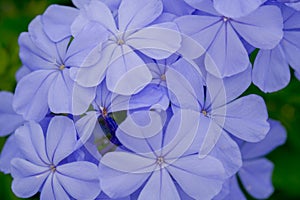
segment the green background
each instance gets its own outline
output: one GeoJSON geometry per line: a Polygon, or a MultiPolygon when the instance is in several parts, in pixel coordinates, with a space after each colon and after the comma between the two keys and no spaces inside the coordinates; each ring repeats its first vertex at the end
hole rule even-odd
{"type": "MultiPolygon", "coordinates": [[[[268,157],[275,164],[275,168],[273,176],[273,181],[275,188],[275,193],[269,198],[274,200],[291,199],[300,199],[300,111],[300,82],[294,76],[292,71],[292,79],[288,87],[278,92],[270,94],[265,94],[259,91],[255,86],[251,86],[246,93],[255,93],[261,95],[265,99],[268,109],[270,117],[281,121],[286,128],[288,133],[288,139],[285,145],[280,147],[271,153],[268,157]]],[[[67,5],[71,5],[70,0],[0,0],[0,90],[13,91],[16,85],[15,78],[15,72],[21,65],[18,55],[18,36],[21,32],[26,31],[29,23],[35,16],[44,12],[48,5],[56,3],[67,5]]],[[[11,191],[11,176],[0,173],[0,200],[12,200],[17,199],[11,191]]],[[[5,138],[0,138],[0,150],[5,142],[5,138]]],[[[32,198],[37,199],[38,197],[32,198]]]]}

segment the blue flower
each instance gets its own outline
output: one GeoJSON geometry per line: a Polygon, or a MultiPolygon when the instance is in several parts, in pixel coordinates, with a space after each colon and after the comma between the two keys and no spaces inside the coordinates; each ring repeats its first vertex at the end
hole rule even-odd
{"type": "MultiPolygon", "coordinates": [[[[173,116],[168,124],[167,129],[150,138],[138,138],[130,136],[130,127],[125,133],[120,127],[117,131],[117,136],[121,142],[128,150],[121,150],[108,153],[102,158],[99,166],[100,174],[100,183],[103,190],[106,194],[112,198],[116,198],[128,196],[142,187],[138,199],[181,199],[176,187],[175,182],[191,197],[197,199],[210,199],[218,193],[222,186],[225,176],[223,165],[217,158],[210,156],[200,159],[196,152],[187,152],[195,136],[198,126],[195,121],[198,117],[197,113],[184,110],[179,114],[179,112],[173,116]]],[[[142,130],[133,129],[132,131],[139,131],[141,132],[134,135],[145,135],[142,130]]]]}
{"type": "Polygon", "coordinates": [[[228,194],[224,196],[226,196],[225,200],[240,199],[246,199],[246,198],[240,188],[237,179],[238,175],[241,181],[241,182],[248,193],[252,196],[257,199],[266,199],[273,193],[274,189],[272,183],[272,178],[273,164],[267,159],[263,157],[269,153],[277,147],[285,143],[287,135],[285,130],[283,126],[277,121],[269,120],[271,128],[267,135],[265,139],[260,142],[256,143],[249,143],[240,141],[240,146],[243,159],[243,165],[237,174],[237,175],[232,177],[227,183],[229,185],[228,194]]]}
{"type": "MultiPolygon", "coordinates": [[[[13,105],[17,113],[22,114],[25,119],[39,121],[47,115],[49,107],[51,112],[56,113],[70,113],[79,115],[86,111],[95,96],[95,88],[84,88],[75,83],[70,77],[70,68],[78,66],[89,51],[90,46],[95,47],[92,43],[87,42],[83,45],[78,43],[75,38],[69,46],[71,36],[69,24],[58,24],[57,13],[63,12],[67,14],[67,18],[60,18],[60,20],[67,19],[66,22],[71,21],[70,17],[74,20],[77,10],[67,9],[64,7],[53,6],[48,8],[44,15],[36,17],[30,24],[28,33],[22,33],[19,39],[20,47],[20,56],[24,66],[29,69],[30,73],[26,72],[24,77],[21,73],[22,78],[17,84],[13,105]],[[60,27],[59,31],[55,31],[54,23],[60,27]]],[[[84,34],[77,37],[81,38],[84,37],[84,34]]],[[[97,29],[93,31],[99,31],[97,29]]]]}
{"type": "Polygon", "coordinates": [[[15,136],[20,149],[21,157],[13,159],[11,163],[12,167],[11,171],[13,178],[12,189],[18,197],[27,198],[32,196],[40,191],[42,200],[51,199],[71,199],[71,197],[75,199],[93,199],[97,197],[101,190],[99,186],[97,166],[90,162],[85,161],[67,162],[66,158],[73,153],[76,142],[76,131],[73,121],[66,117],[59,116],[52,119],[45,135],[40,125],[34,122],[30,122],[21,127],[16,131],[15,136]]]}
{"type": "MultiPolygon", "coordinates": [[[[212,1],[197,1],[191,0],[187,2],[198,10],[194,15],[182,16],[175,20],[178,25],[181,32],[191,38],[194,43],[204,47],[207,51],[205,59],[205,67],[208,72],[218,77],[226,77],[234,75],[246,70],[250,63],[247,50],[245,48],[243,41],[244,40],[256,48],[271,49],[275,47],[282,38],[283,34],[282,27],[283,29],[282,17],[279,9],[275,6],[261,6],[256,9],[247,15],[242,17],[230,17],[218,12],[214,9],[212,1]]],[[[191,51],[191,53],[184,55],[194,59],[200,56],[202,52],[191,51]]],[[[184,40],[182,44],[183,48],[188,49],[188,46],[191,45],[191,40],[184,40]]]]}
{"type": "Polygon", "coordinates": [[[203,75],[199,71],[199,67],[204,65],[199,62],[199,66],[193,65],[182,58],[173,66],[173,70],[169,72],[169,76],[173,75],[172,79],[167,79],[169,88],[172,88],[173,95],[170,95],[174,111],[182,109],[190,109],[199,113],[200,124],[205,124],[206,128],[201,128],[202,134],[206,138],[200,150],[200,155],[206,155],[211,150],[218,140],[220,135],[229,133],[248,142],[257,142],[263,139],[266,135],[269,129],[267,108],[263,99],[256,95],[250,95],[238,98],[249,86],[251,82],[251,68],[240,74],[230,77],[224,79],[220,79],[208,73],[203,75]]]}
{"type": "MultiPolygon", "coordinates": [[[[80,10],[80,14],[73,23],[72,28],[75,39],[78,32],[87,24],[93,22],[95,26],[104,27],[109,35],[107,41],[103,42],[101,51],[96,50],[89,55],[94,56],[101,56],[100,61],[93,65],[82,63],[81,69],[71,68],[71,77],[79,84],[86,87],[98,86],[106,76],[106,83],[109,90],[116,93],[124,95],[130,95],[138,92],[151,81],[151,73],[143,61],[135,51],[137,50],[150,57],[156,59],[160,59],[167,58],[179,49],[181,40],[181,36],[177,29],[176,24],[169,22],[150,25],[162,14],[163,6],[161,0],[149,0],[143,1],[135,0],[133,1],[123,0],[119,6],[117,21],[113,16],[110,9],[103,3],[99,1],[92,0],[89,5],[80,10]]],[[[99,43],[99,41],[89,39],[95,43],[99,43]]]]}
{"type": "Polygon", "coordinates": [[[284,34],[283,38],[279,44],[275,48],[268,50],[261,49],[258,54],[256,58],[254,63],[253,74],[253,83],[259,87],[262,91],[267,92],[274,92],[279,90],[287,86],[290,81],[290,71],[289,66],[291,66],[295,71],[300,72],[300,66],[299,61],[297,57],[300,53],[300,26],[298,23],[300,19],[300,13],[293,9],[283,5],[280,5],[284,21],[284,34]]]}
{"type": "Polygon", "coordinates": [[[79,119],[76,123],[76,127],[78,131],[80,138],[78,145],[86,144],[84,143],[89,140],[93,132],[99,123],[99,119],[103,119],[107,129],[108,127],[110,134],[114,137],[110,140],[114,140],[117,142],[116,138],[114,138],[115,132],[118,126],[113,117],[113,113],[124,111],[130,115],[130,112],[137,111],[147,111],[156,106],[157,108],[166,109],[169,105],[169,101],[166,101],[163,95],[159,89],[157,89],[155,85],[150,85],[146,86],[143,90],[136,94],[131,96],[126,96],[114,93],[113,93],[107,89],[105,81],[97,87],[96,97],[93,103],[94,112],[91,110],[86,113],[86,115],[79,119]]]}

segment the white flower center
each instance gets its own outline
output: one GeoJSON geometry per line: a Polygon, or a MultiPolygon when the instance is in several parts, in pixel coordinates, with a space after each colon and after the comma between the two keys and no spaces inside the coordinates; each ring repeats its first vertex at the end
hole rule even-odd
{"type": "Polygon", "coordinates": [[[225,22],[226,22],[231,19],[229,17],[225,17],[224,15],[223,20],[225,22]]]}
{"type": "Polygon", "coordinates": [[[161,165],[165,163],[164,159],[161,155],[159,158],[158,156],[156,163],[161,166],[161,165]]]}

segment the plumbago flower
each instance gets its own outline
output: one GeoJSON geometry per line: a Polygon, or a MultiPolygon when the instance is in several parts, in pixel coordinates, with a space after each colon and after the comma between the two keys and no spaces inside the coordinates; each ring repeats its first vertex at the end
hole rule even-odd
{"type": "MultiPolygon", "coordinates": [[[[215,144],[221,134],[225,134],[229,133],[248,142],[257,142],[263,139],[266,135],[269,129],[269,125],[267,121],[268,115],[265,104],[262,98],[256,95],[250,95],[239,98],[238,97],[247,89],[251,82],[251,72],[250,68],[241,74],[230,77],[231,78],[220,79],[213,76],[208,73],[203,75],[199,74],[196,66],[182,59],[173,64],[173,74],[178,78],[167,79],[167,83],[173,86],[172,89],[171,101],[173,105],[174,110],[186,109],[190,109],[199,113],[200,124],[205,124],[201,130],[203,131],[201,135],[207,137],[200,150],[200,155],[204,155],[208,154],[215,144]],[[183,81],[175,81],[177,80],[186,80],[186,84],[182,84],[183,81]],[[190,86],[186,87],[188,83],[190,86]]],[[[203,62],[199,64],[203,66],[203,62]]]]}
{"type": "Polygon", "coordinates": [[[300,73],[300,65],[296,56],[300,54],[300,27],[299,23],[300,17],[300,13],[295,10],[284,5],[280,4],[284,22],[284,34],[283,38],[279,44],[273,49],[267,50],[260,50],[256,58],[254,63],[253,74],[253,83],[259,87],[262,91],[267,92],[274,92],[279,90],[287,86],[290,80],[290,71],[289,66],[291,66],[296,72],[300,73]]]}
{"type": "Polygon", "coordinates": [[[0,92],[0,136],[9,136],[0,156],[0,170],[13,176],[12,190],[18,197],[27,198],[39,193],[41,199],[107,199],[130,200],[159,199],[245,199],[237,183],[238,177],[247,190],[254,198],[266,198],[274,191],[269,179],[274,165],[262,157],[285,140],[285,133],[280,123],[268,120],[267,109],[262,98],[256,95],[241,96],[253,81],[265,91],[278,89],[286,85],[289,79],[289,63],[295,70],[295,75],[299,77],[298,63],[294,58],[299,49],[297,45],[299,28],[295,22],[300,20],[298,11],[285,5],[298,3],[294,1],[238,0],[72,0],[76,8],[53,5],[30,23],[28,32],[21,34],[19,40],[22,66],[16,75],[18,81],[15,93],[0,92]],[[249,55],[255,48],[260,48],[252,73],[249,55]],[[256,82],[257,78],[283,77],[274,84],[270,79],[265,82],[256,82]],[[272,67],[272,71],[266,76],[265,72],[272,67]]]}
{"type": "MultiPolygon", "coordinates": [[[[175,23],[171,22],[160,23],[156,24],[155,21],[161,14],[164,6],[160,0],[148,0],[144,1],[134,0],[123,0],[120,5],[118,11],[118,16],[114,18],[109,8],[103,3],[99,1],[93,0],[80,11],[80,13],[72,25],[72,31],[75,38],[85,24],[91,22],[95,22],[94,26],[98,26],[106,29],[108,36],[107,40],[103,42],[101,51],[95,50],[91,55],[92,57],[99,56],[100,58],[96,64],[90,65],[84,62],[79,69],[75,68],[71,68],[71,77],[79,84],[85,87],[91,87],[99,85],[106,77],[107,88],[113,92],[125,95],[130,95],[139,91],[147,85],[151,80],[151,74],[145,63],[135,51],[137,50],[150,57],[156,59],[163,59],[168,57],[174,53],[180,48],[181,36],[175,23]]],[[[96,43],[100,43],[103,41],[88,39],[96,43]]],[[[91,59],[88,56],[87,60],[91,59]]]]}
{"type": "MultiPolygon", "coordinates": [[[[82,59],[88,54],[90,46],[94,47],[94,43],[86,42],[83,44],[78,43],[76,39],[69,45],[71,37],[70,28],[70,24],[60,24],[61,32],[52,34],[53,30],[53,22],[49,22],[49,18],[53,18],[57,12],[64,12],[66,15],[67,22],[72,22],[78,11],[71,8],[53,6],[48,8],[44,15],[36,17],[30,24],[28,33],[22,33],[19,39],[20,49],[20,57],[24,65],[32,71],[22,78],[18,83],[15,93],[13,105],[16,112],[23,115],[25,119],[39,121],[45,117],[49,110],[54,113],[69,113],[78,115],[84,113],[87,109],[95,96],[95,88],[84,88],[75,83],[70,77],[70,68],[75,67],[80,65],[82,59]],[[51,36],[50,38],[47,33],[51,36]]],[[[77,36],[80,40],[85,37],[84,31],[77,36]]],[[[98,32],[100,30],[96,27],[90,31],[94,31],[98,32]]]]}
{"type": "MultiPolygon", "coordinates": [[[[130,195],[142,186],[138,199],[180,199],[175,183],[176,182],[187,194],[196,199],[210,199],[217,194],[220,190],[225,177],[225,172],[222,163],[216,158],[212,156],[207,156],[201,160],[198,156],[196,152],[187,152],[188,148],[192,142],[198,128],[198,123],[194,122],[197,113],[191,113],[187,110],[176,114],[170,119],[165,132],[161,132],[150,138],[135,138],[128,135],[128,132],[124,132],[120,129],[117,130],[117,136],[126,149],[113,152],[107,154],[103,157],[99,166],[101,185],[104,192],[112,198],[117,198],[130,195]]],[[[140,130],[140,135],[147,134],[140,130]]],[[[131,130],[136,132],[136,129],[131,130]]]]}
{"type": "Polygon", "coordinates": [[[17,114],[14,110],[12,106],[13,96],[13,94],[9,92],[0,92],[0,135],[1,137],[10,135],[5,144],[1,152],[0,157],[0,170],[4,173],[10,173],[10,162],[14,156],[15,157],[18,154],[17,145],[14,134],[13,134],[15,130],[25,123],[25,121],[21,115],[17,114]]]}
{"type": "Polygon", "coordinates": [[[74,122],[66,117],[58,116],[52,119],[45,134],[40,125],[34,122],[30,122],[19,128],[15,134],[16,140],[19,146],[21,155],[20,158],[14,158],[11,163],[12,167],[11,172],[14,179],[12,185],[12,189],[17,196],[24,198],[30,197],[40,191],[41,193],[41,199],[70,199],[71,197],[75,199],[95,199],[100,192],[99,182],[97,176],[97,166],[93,163],[86,161],[82,161],[68,162],[67,158],[74,152],[74,148],[76,144],[76,132],[74,122]]]}
{"type": "Polygon", "coordinates": [[[257,143],[251,143],[240,141],[239,140],[239,144],[241,151],[243,159],[243,166],[236,175],[229,179],[228,183],[228,188],[227,195],[222,199],[229,200],[241,200],[246,198],[240,188],[237,180],[237,176],[240,178],[241,182],[248,193],[255,198],[260,199],[266,199],[273,193],[274,189],[272,183],[272,178],[273,164],[267,159],[263,157],[269,153],[277,147],[285,143],[287,135],[285,130],[283,126],[277,121],[273,120],[269,120],[271,128],[266,137],[261,141],[257,143]]]}
{"type": "Polygon", "coordinates": [[[130,111],[139,110],[139,111],[143,110],[148,111],[155,106],[156,109],[166,110],[169,105],[169,101],[164,96],[154,85],[149,85],[137,94],[129,96],[120,95],[112,92],[107,89],[105,81],[97,87],[97,91],[95,100],[93,104],[94,111],[87,112],[85,116],[80,119],[76,122],[76,126],[80,137],[80,143],[83,144],[90,139],[91,136],[100,119],[103,119],[111,134],[113,138],[110,141],[114,140],[118,145],[119,143],[114,135],[116,130],[118,126],[117,122],[113,119],[112,114],[122,111],[125,111],[129,114],[130,111]]]}
{"type": "MultiPolygon", "coordinates": [[[[271,49],[275,47],[282,38],[283,34],[282,29],[283,25],[280,10],[275,6],[261,6],[244,16],[240,16],[238,17],[233,13],[232,17],[224,15],[226,12],[220,13],[214,9],[212,1],[207,1],[187,0],[185,1],[198,10],[194,15],[182,16],[175,20],[178,25],[181,32],[191,38],[183,41],[182,46],[190,45],[192,39],[206,49],[207,53],[205,58],[206,70],[210,73],[218,77],[225,77],[234,75],[244,71],[247,69],[250,63],[247,51],[243,43],[245,41],[256,48],[267,49],[271,49]]],[[[195,48],[195,51],[186,52],[185,56],[195,59],[200,56],[195,48]]]]}

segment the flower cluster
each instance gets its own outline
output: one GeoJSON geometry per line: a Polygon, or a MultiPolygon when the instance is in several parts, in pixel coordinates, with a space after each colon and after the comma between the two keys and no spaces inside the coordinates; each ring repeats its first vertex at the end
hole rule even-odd
{"type": "Polygon", "coordinates": [[[14,94],[7,92],[0,92],[0,136],[9,136],[0,156],[0,170],[13,176],[12,190],[18,197],[28,198],[39,192],[41,200],[56,199],[60,200],[71,199],[140,199],[175,199],[245,199],[242,188],[255,198],[268,198],[273,192],[271,177],[274,164],[263,157],[278,146],[284,144],[286,137],[285,130],[280,123],[269,118],[264,100],[258,95],[242,95],[252,82],[265,92],[273,92],[284,88],[290,81],[290,66],[300,75],[300,62],[296,60],[300,54],[300,5],[298,1],[288,0],[259,0],[253,1],[231,0],[73,0],[74,7],[53,5],[31,22],[27,31],[19,36],[20,56],[23,65],[16,74],[18,83],[14,94]],[[253,52],[258,52],[252,68],[249,55],[253,52]]]}

